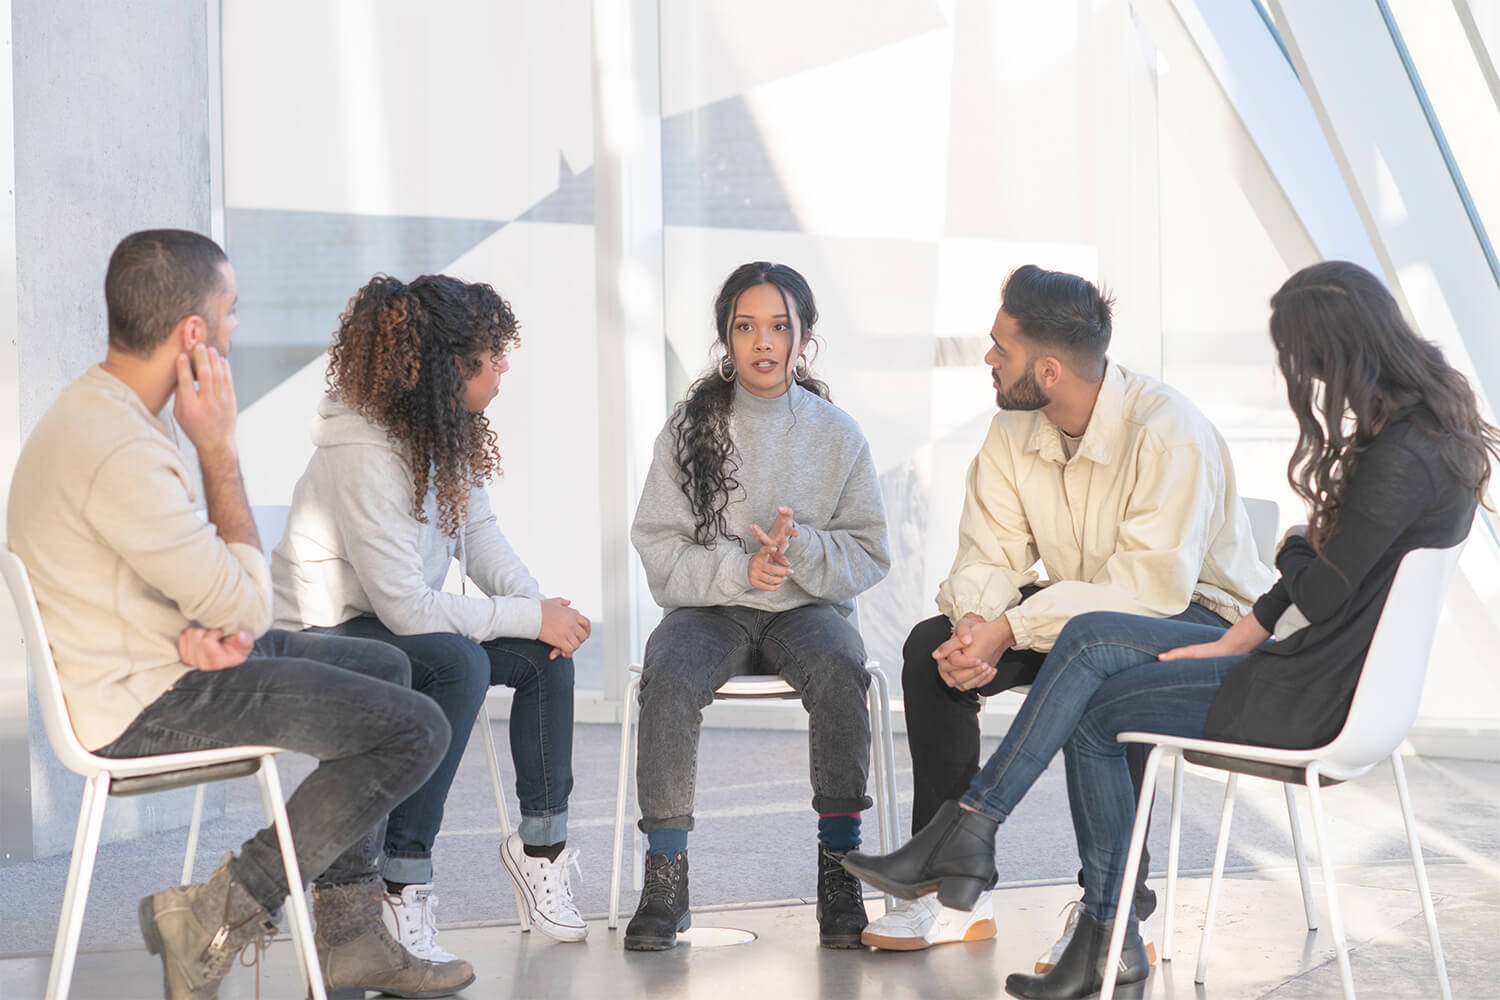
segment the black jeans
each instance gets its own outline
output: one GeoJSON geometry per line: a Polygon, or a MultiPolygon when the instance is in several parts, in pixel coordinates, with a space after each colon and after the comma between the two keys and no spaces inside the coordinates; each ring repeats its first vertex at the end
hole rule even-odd
{"type": "MultiPolygon", "coordinates": [[[[1032,650],[1007,650],[1000,658],[995,679],[980,689],[957,692],[943,681],[931,653],[952,635],[951,622],[941,614],[914,626],[904,646],[902,682],[908,741],[913,764],[914,795],[912,832],[922,829],[945,800],[962,798],[979,772],[980,727],[979,722],[980,698],[1034,681],[1047,654],[1032,650]]],[[[1143,920],[1155,912],[1156,896],[1146,885],[1150,857],[1144,848],[1134,903],[1137,918],[1143,920]]],[[[1149,747],[1133,744],[1127,747],[1126,760],[1138,795],[1149,747]]],[[[1190,604],[1177,620],[1228,627],[1222,618],[1197,604],[1190,604]]],[[[1023,599],[1036,591],[1029,587],[1022,590],[1023,599]]]]}
{"type": "MultiPolygon", "coordinates": [[[[450,727],[434,701],[409,689],[410,664],[402,652],[380,642],[272,630],[258,640],[249,658],[238,667],[212,672],[190,671],[140,713],[119,738],[97,752],[102,756],[121,758],[240,745],[270,745],[311,755],[321,762],[288,799],[287,812],[301,872],[324,885],[372,879],[387,813],[419,787],[438,764],[449,743],[450,727]]],[[[289,892],[274,827],[266,826],[246,841],[231,865],[233,877],[268,910],[278,909],[289,892]]]]}

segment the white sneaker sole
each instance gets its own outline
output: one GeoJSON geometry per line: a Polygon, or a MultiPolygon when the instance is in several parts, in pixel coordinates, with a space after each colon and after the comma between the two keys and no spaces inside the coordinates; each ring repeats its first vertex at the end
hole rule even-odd
{"type": "Polygon", "coordinates": [[[970,942],[990,939],[996,936],[997,930],[993,919],[983,918],[975,921],[966,928],[962,936],[929,941],[926,937],[908,936],[897,937],[866,931],[862,933],[861,940],[863,944],[885,950],[900,951],[910,951],[923,950],[941,944],[970,942]]]}
{"type": "Polygon", "coordinates": [[[574,925],[566,925],[555,922],[542,913],[537,906],[535,897],[529,884],[519,870],[519,863],[515,861],[507,847],[507,843],[502,842],[499,853],[505,869],[518,889],[527,907],[532,927],[559,942],[568,943],[583,941],[587,938],[588,929],[586,924],[574,925]]]}

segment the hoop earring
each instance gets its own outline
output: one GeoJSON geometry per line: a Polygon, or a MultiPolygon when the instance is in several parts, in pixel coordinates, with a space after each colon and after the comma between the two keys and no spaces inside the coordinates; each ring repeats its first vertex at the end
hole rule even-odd
{"type": "Polygon", "coordinates": [[[736,377],[736,373],[733,359],[726,353],[720,360],[717,367],[719,376],[725,383],[733,383],[736,377]]]}
{"type": "Polygon", "coordinates": [[[810,365],[805,355],[799,355],[797,361],[794,365],[793,372],[795,381],[801,382],[810,377],[810,365]]]}

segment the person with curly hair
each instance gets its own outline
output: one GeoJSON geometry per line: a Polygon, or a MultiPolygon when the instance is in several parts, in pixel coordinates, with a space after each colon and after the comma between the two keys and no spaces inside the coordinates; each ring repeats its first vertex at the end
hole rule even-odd
{"type": "MultiPolygon", "coordinates": [[[[412,687],[436,699],[456,734],[468,734],[491,684],[514,688],[509,730],[522,818],[518,831],[499,847],[501,858],[529,907],[532,926],[561,941],[581,941],[588,932],[574,901],[567,869],[576,866],[576,851],[566,847],[573,719],[574,652],[590,634],[590,621],[561,597],[546,597],[499,529],[485,487],[501,470],[496,436],[483,412],[497,392],[519,329],[510,307],[490,285],[429,274],[408,283],[377,275],[351,299],[329,351],[328,394],[319,404],[313,435],[316,451],[295,488],[284,537],[271,556],[276,618],[285,627],[382,640],[404,651],[412,662],[412,687]],[[443,584],[453,561],[480,592],[444,593],[443,584]]],[[[436,943],[432,853],[446,798],[468,740],[457,737],[431,778],[392,812],[383,838],[386,917],[394,935],[415,955],[437,959],[449,955],[436,943]]]]}
{"type": "MultiPolygon", "coordinates": [[[[1083,909],[1076,931],[1051,970],[1042,975],[1012,974],[1005,983],[1009,994],[1039,1000],[1093,997],[1100,990],[1137,806],[1120,732],[1138,731],[1293,749],[1322,747],[1338,735],[1348,715],[1364,662],[1402,557],[1415,548],[1451,548],[1467,537],[1500,447],[1500,432],[1483,420],[1468,381],[1406,323],[1394,298],[1374,275],[1353,263],[1329,260],[1294,273],[1271,299],[1270,333],[1300,434],[1287,468],[1290,486],[1308,505],[1310,523],[1289,528],[1275,560],[1280,577],[1229,630],[1201,623],[1112,612],[1082,613],[1063,627],[1005,738],[957,801],[949,798],[907,845],[883,858],[851,853],[844,864],[868,883],[908,898],[935,892],[948,905],[967,908],[994,879],[996,833],[1058,750],[1065,758],[1070,809],[1085,871],[1083,909]]],[[[1151,971],[1132,906],[1116,982],[1122,985],[1144,980],[1151,971]]]]}
{"type": "Polygon", "coordinates": [[[630,536],[643,562],[653,597],[668,612],[647,641],[640,691],[638,793],[648,845],[644,889],[623,941],[628,950],[670,949],[690,922],[686,844],[692,816],[700,714],[731,675],[750,673],[777,674],[798,691],[808,712],[813,808],[819,814],[817,918],[824,947],[857,948],[866,919],[858,883],[839,865],[844,853],[860,844],[860,813],[872,803],[866,795],[869,737],[864,642],[849,620],[856,596],[884,578],[890,563],[882,498],[868,443],[855,421],[829,401],[828,387],[810,374],[806,353],[818,315],[805,278],[786,265],[757,262],[740,266],[727,278],[714,304],[719,362],[694,383],[660,434],[630,536]]]}

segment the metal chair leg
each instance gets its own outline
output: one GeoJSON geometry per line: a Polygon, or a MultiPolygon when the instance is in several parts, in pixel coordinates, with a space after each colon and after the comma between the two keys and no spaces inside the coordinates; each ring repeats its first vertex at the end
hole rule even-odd
{"type": "Polygon", "coordinates": [[[1399,749],[1392,753],[1390,758],[1399,801],[1408,838],[1409,849],[1420,895],[1435,967],[1443,1000],[1451,1000],[1451,993],[1432,900],[1424,863],[1418,830],[1406,782],[1399,749]]]}
{"type": "Polygon", "coordinates": [[[1163,748],[1158,746],[1152,748],[1146,763],[1124,872],[1122,877],[1111,936],[1099,996],[1112,997],[1120,964],[1136,880],[1145,841],[1151,803],[1153,799],[1163,748]]]}
{"type": "MultiPolygon", "coordinates": [[[[486,704],[482,703],[475,725],[482,730],[488,765],[499,820],[502,842],[508,839],[511,832],[490,718],[486,704]]],[[[529,910],[519,886],[512,884],[522,932],[529,932],[531,928],[529,910]]],[[[506,880],[511,881],[507,872],[506,880]]]]}
{"type": "Polygon", "coordinates": [[[1176,895],[1180,857],[1180,839],[1186,768],[1186,760],[1176,755],[1173,761],[1173,784],[1169,831],[1167,881],[1165,900],[1164,927],[1159,958],[1163,963],[1172,959],[1174,939],[1176,895]]]}
{"type": "Polygon", "coordinates": [[[301,970],[312,1000],[327,1000],[312,930],[312,923],[306,902],[305,883],[296,855],[278,772],[272,754],[260,758],[261,767],[258,776],[266,810],[277,834],[288,886],[287,904],[289,927],[301,970]]]}
{"type": "Polygon", "coordinates": [[[183,887],[191,883],[193,869],[200,830],[207,784],[200,784],[196,786],[194,801],[180,882],[183,887]]]}
{"type": "Polygon", "coordinates": [[[1308,930],[1315,931],[1318,927],[1316,905],[1314,900],[1299,817],[1292,785],[1288,783],[1282,783],[1287,807],[1294,853],[1299,876],[1308,930]]]}
{"type": "Polygon", "coordinates": [[[110,780],[108,773],[101,772],[85,781],[80,813],[49,974],[45,1000],[65,1000],[69,993],[81,934],[83,919],[102,827],[110,780]]]}
{"type": "Polygon", "coordinates": [[[615,826],[613,844],[613,862],[611,882],[608,928],[613,930],[618,924],[620,882],[622,874],[621,854],[626,810],[627,780],[630,772],[631,750],[631,725],[639,683],[639,674],[632,674],[626,689],[623,702],[617,786],[615,826]]]}
{"type": "Polygon", "coordinates": [[[1328,904],[1329,927],[1334,940],[1345,1000],[1354,1000],[1355,994],[1342,917],[1338,901],[1335,869],[1328,843],[1326,821],[1322,807],[1319,775],[1316,764],[1307,767],[1306,778],[1316,841],[1324,878],[1328,904]]]}
{"type": "Polygon", "coordinates": [[[1195,983],[1202,984],[1205,980],[1212,935],[1216,914],[1219,893],[1222,885],[1224,867],[1233,813],[1238,777],[1238,773],[1230,772],[1227,780],[1216,847],[1215,856],[1195,977],[1195,983]]]}

